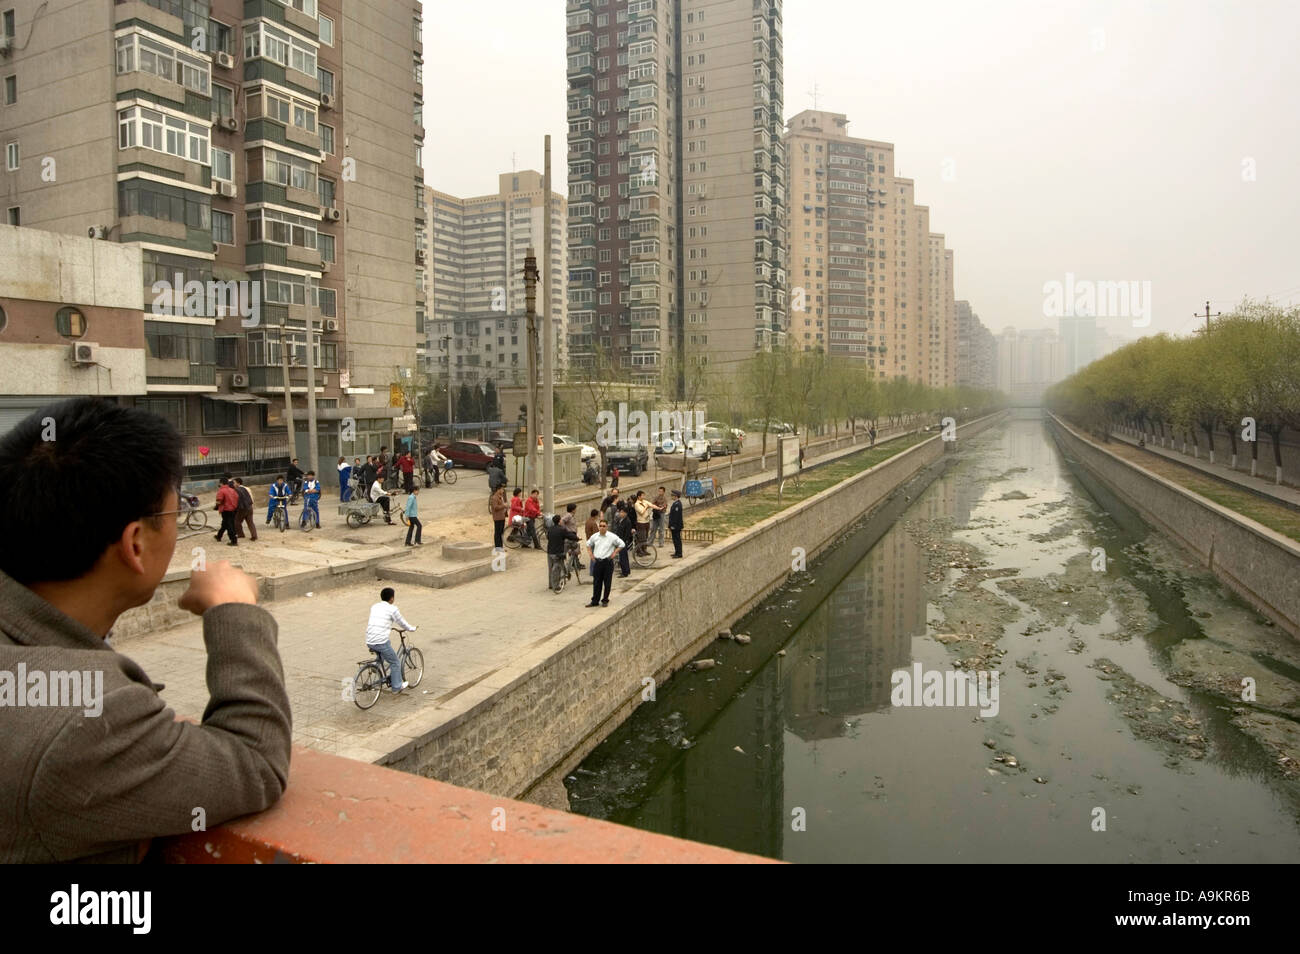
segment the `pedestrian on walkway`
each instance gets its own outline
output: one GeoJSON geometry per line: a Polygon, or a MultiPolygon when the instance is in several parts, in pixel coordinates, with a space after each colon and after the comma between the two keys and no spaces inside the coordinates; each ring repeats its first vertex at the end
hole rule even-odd
{"type": "Polygon", "coordinates": [[[370,487],[369,498],[371,501],[379,504],[384,513],[385,523],[389,525],[393,524],[390,511],[390,503],[389,494],[383,487],[380,479],[377,477],[370,487]]]}
{"type": "Polygon", "coordinates": [[[228,535],[228,546],[237,546],[238,529],[236,523],[236,512],[239,506],[238,496],[230,482],[230,475],[226,475],[220,478],[220,484],[216,497],[215,509],[219,511],[221,520],[221,526],[216,535],[216,540],[220,542],[223,534],[228,535]]]}
{"type": "Polygon", "coordinates": [[[245,536],[243,528],[246,523],[249,532],[248,536],[253,541],[257,540],[257,533],[253,517],[254,503],[251,493],[244,485],[241,478],[235,476],[233,483],[238,497],[239,503],[236,513],[236,526],[239,536],[245,536]]]}
{"type": "Polygon", "coordinates": [[[877,434],[877,430],[873,423],[869,430],[870,446],[874,446],[876,440],[877,434]]]}
{"type": "Polygon", "coordinates": [[[391,689],[396,694],[409,687],[403,677],[402,661],[391,644],[390,632],[394,629],[405,631],[415,631],[417,627],[405,620],[395,605],[395,590],[389,586],[381,590],[380,601],[372,605],[366,629],[365,639],[367,648],[381,656],[388,663],[391,689]]]}
{"type": "MultiPolygon", "coordinates": [[[[621,540],[629,544],[634,533],[631,506],[625,501],[619,501],[616,507],[615,522],[610,530],[621,540]]],[[[628,549],[626,545],[619,552],[620,579],[630,577],[630,562],[628,549]]]]}
{"type": "Polygon", "coordinates": [[[667,516],[668,504],[665,486],[659,486],[657,495],[652,499],[651,530],[651,536],[657,546],[663,546],[665,535],[665,521],[667,516]]]}
{"type": "Polygon", "coordinates": [[[617,466],[611,467],[611,480],[610,485],[611,489],[615,489],[618,487],[619,477],[619,470],[617,466]]]}
{"type": "Polygon", "coordinates": [[[314,521],[314,526],[318,529],[320,528],[319,501],[321,494],[321,486],[315,475],[315,471],[307,471],[303,487],[303,508],[300,518],[300,527],[314,521]]]}
{"type": "Polygon", "coordinates": [[[598,528],[600,516],[600,510],[593,508],[590,513],[585,523],[584,529],[583,540],[585,541],[598,532],[598,528]]]}
{"type": "Polygon", "coordinates": [[[498,551],[502,550],[504,545],[503,540],[504,527],[509,509],[505,494],[505,486],[501,485],[496,488],[489,500],[489,508],[494,526],[494,549],[498,551]]]}
{"type": "Polygon", "coordinates": [[[586,540],[593,587],[592,599],[588,607],[608,606],[613,574],[615,555],[624,552],[625,542],[614,534],[609,532],[607,523],[602,519],[598,524],[598,532],[586,540]]]}
{"type": "MultiPolygon", "coordinates": [[[[576,503],[570,503],[566,505],[566,511],[562,516],[560,522],[562,526],[574,532],[577,544],[570,544],[569,550],[580,550],[580,542],[586,539],[589,534],[578,537],[579,528],[577,524],[576,510],[577,506],[576,503]]],[[[584,569],[579,559],[578,569],[584,569]]]]}
{"type": "Polygon", "coordinates": [[[668,516],[668,525],[672,538],[674,551],[671,557],[676,558],[683,558],[682,547],[683,512],[680,490],[672,490],[673,501],[668,516]]]}
{"type": "Polygon", "coordinates": [[[608,526],[613,527],[616,520],[618,505],[621,501],[619,499],[619,492],[615,490],[602,501],[601,508],[605,520],[608,526]]]}
{"type": "Polygon", "coordinates": [[[403,488],[408,495],[411,494],[414,486],[414,474],[415,462],[409,451],[403,453],[399,460],[398,466],[402,476],[403,488]]]}
{"type": "Polygon", "coordinates": [[[375,459],[373,455],[367,455],[364,464],[361,465],[360,473],[359,496],[367,496],[370,488],[377,476],[377,468],[375,464],[375,459]]]}
{"type": "Polygon", "coordinates": [[[636,527],[636,541],[640,552],[644,552],[644,546],[648,540],[650,527],[650,515],[653,508],[644,491],[637,491],[633,505],[633,511],[636,527]]]}
{"type": "Polygon", "coordinates": [[[304,473],[299,466],[299,459],[294,457],[287,471],[287,482],[290,488],[292,498],[296,498],[301,492],[302,482],[304,473]]]}
{"type": "Polygon", "coordinates": [[[365,486],[362,482],[362,466],[361,459],[358,457],[353,460],[348,480],[348,501],[350,502],[354,499],[360,499],[364,492],[363,488],[365,486]]]}
{"type": "Polygon", "coordinates": [[[287,507],[291,494],[291,489],[286,482],[284,475],[278,475],[268,491],[268,508],[266,520],[266,525],[270,524],[279,503],[283,500],[285,507],[285,518],[287,522],[287,507]]]}
{"type": "MultiPolygon", "coordinates": [[[[513,529],[518,522],[516,518],[520,520],[524,520],[524,499],[522,495],[522,488],[515,487],[509,505],[509,523],[513,529]]],[[[532,545],[526,540],[522,547],[527,548],[532,545]]]]}
{"type": "Polygon", "coordinates": [[[351,479],[352,467],[347,462],[345,457],[340,457],[337,462],[337,466],[340,490],[340,502],[344,503],[348,502],[351,496],[350,477],[351,479]]]}
{"type": "Polygon", "coordinates": [[[524,508],[523,515],[526,521],[528,533],[534,547],[540,548],[540,541],[536,526],[536,520],[542,515],[539,497],[539,492],[538,488],[532,488],[529,496],[524,502],[524,508]]]}
{"type": "Polygon", "coordinates": [[[559,592],[559,581],[566,573],[564,565],[570,543],[577,544],[579,540],[577,533],[572,529],[564,525],[562,516],[555,513],[550,526],[546,527],[548,564],[548,587],[554,592],[559,592]]]}
{"type": "Polygon", "coordinates": [[[498,464],[498,458],[494,458],[492,462],[487,469],[488,482],[490,493],[494,493],[498,489],[503,488],[507,485],[508,481],[504,467],[504,463],[498,464]]]}
{"type": "Polygon", "coordinates": [[[404,511],[409,526],[405,546],[422,545],[422,524],[419,518],[418,501],[418,487],[413,487],[408,494],[405,504],[404,511]],[[414,544],[412,544],[412,536],[414,532],[414,544]]]}

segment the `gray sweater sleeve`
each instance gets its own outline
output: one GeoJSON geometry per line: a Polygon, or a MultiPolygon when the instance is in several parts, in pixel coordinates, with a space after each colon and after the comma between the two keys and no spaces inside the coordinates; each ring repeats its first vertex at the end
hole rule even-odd
{"type": "Polygon", "coordinates": [[[33,779],[28,809],[43,842],[58,861],[79,858],[148,838],[197,831],[200,817],[209,828],[227,820],[266,809],[279,800],[287,784],[291,742],[291,714],[277,642],[278,626],[267,610],[247,604],[227,604],[207,610],[202,620],[208,657],[206,675],[210,698],[201,725],[178,721],[152,687],[116,676],[106,688],[102,715],[94,719],[71,713],[43,754],[33,779]]]}

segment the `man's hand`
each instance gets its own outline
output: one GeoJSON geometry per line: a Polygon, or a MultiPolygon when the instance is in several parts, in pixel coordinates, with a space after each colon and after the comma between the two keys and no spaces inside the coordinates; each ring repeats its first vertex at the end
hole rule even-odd
{"type": "Polygon", "coordinates": [[[253,577],[225,561],[209,564],[207,570],[192,570],[190,587],[181,595],[178,604],[180,608],[200,616],[212,607],[229,603],[257,604],[257,583],[253,577]]]}

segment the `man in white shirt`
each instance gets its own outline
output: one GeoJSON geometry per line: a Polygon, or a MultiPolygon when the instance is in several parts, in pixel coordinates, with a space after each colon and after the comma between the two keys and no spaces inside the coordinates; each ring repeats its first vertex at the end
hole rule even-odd
{"type": "Polygon", "coordinates": [[[395,628],[404,631],[413,631],[417,628],[404,619],[395,604],[395,590],[389,586],[381,589],[380,600],[371,607],[366,632],[366,647],[378,653],[389,664],[391,689],[396,694],[408,688],[408,683],[403,680],[402,663],[390,641],[390,631],[395,628]]]}
{"type": "Polygon", "coordinates": [[[392,525],[389,496],[383,487],[380,480],[376,478],[370,487],[369,498],[372,502],[376,502],[380,504],[385,516],[385,523],[392,525]]]}
{"type": "Polygon", "coordinates": [[[434,484],[440,484],[441,470],[442,466],[448,458],[441,454],[434,445],[428,452],[425,459],[426,481],[426,488],[429,484],[427,478],[431,475],[434,484]]]}
{"type": "Polygon", "coordinates": [[[589,607],[608,606],[614,568],[614,558],[626,544],[620,537],[608,531],[608,523],[602,518],[598,525],[598,532],[590,537],[586,542],[590,560],[589,564],[593,585],[592,601],[588,605],[589,607]]]}

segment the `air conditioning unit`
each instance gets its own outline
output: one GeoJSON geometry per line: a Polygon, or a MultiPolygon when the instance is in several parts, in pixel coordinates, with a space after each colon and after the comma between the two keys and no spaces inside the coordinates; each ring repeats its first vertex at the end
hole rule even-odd
{"type": "Polygon", "coordinates": [[[322,208],[321,212],[322,218],[331,221],[336,222],[340,220],[341,216],[340,210],[336,208],[322,208]]]}
{"type": "Polygon", "coordinates": [[[222,51],[217,51],[213,58],[215,63],[219,68],[227,70],[233,69],[234,65],[234,57],[229,53],[222,51]]]}
{"type": "Polygon", "coordinates": [[[247,388],[248,384],[248,378],[247,374],[241,373],[232,373],[230,376],[230,386],[233,388],[247,388]]]}
{"type": "Polygon", "coordinates": [[[98,363],[97,352],[99,346],[95,343],[81,342],[73,343],[72,350],[72,360],[74,365],[89,365],[98,363]]]}
{"type": "Polygon", "coordinates": [[[422,249],[417,249],[415,253],[416,259],[417,264],[424,264],[426,261],[426,251],[422,249]]]}
{"type": "Polygon", "coordinates": [[[237,132],[239,128],[239,124],[237,118],[230,116],[220,118],[219,124],[222,129],[229,132],[237,132]]]}
{"type": "Polygon", "coordinates": [[[92,239],[103,239],[107,236],[108,227],[96,225],[88,228],[87,233],[88,237],[92,239]]]}
{"type": "Polygon", "coordinates": [[[334,106],[334,95],[327,93],[321,93],[319,98],[321,107],[325,109],[332,109],[334,106]]]}
{"type": "Polygon", "coordinates": [[[7,56],[10,52],[12,39],[9,35],[0,35],[0,53],[7,56]]]}
{"type": "Polygon", "coordinates": [[[237,187],[233,182],[217,181],[218,192],[221,196],[234,199],[237,195],[237,187]]]}
{"type": "Polygon", "coordinates": [[[337,319],[329,318],[331,319],[325,319],[324,324],[324,330],[327,332],[338,332],[340,327],[337,319]]]}
{"type": "Polygon", "coordinates": [[[320,268],[322,274],[328,274],[331,269],[331,263],[327,261],[322,261],[320,268]]]}

